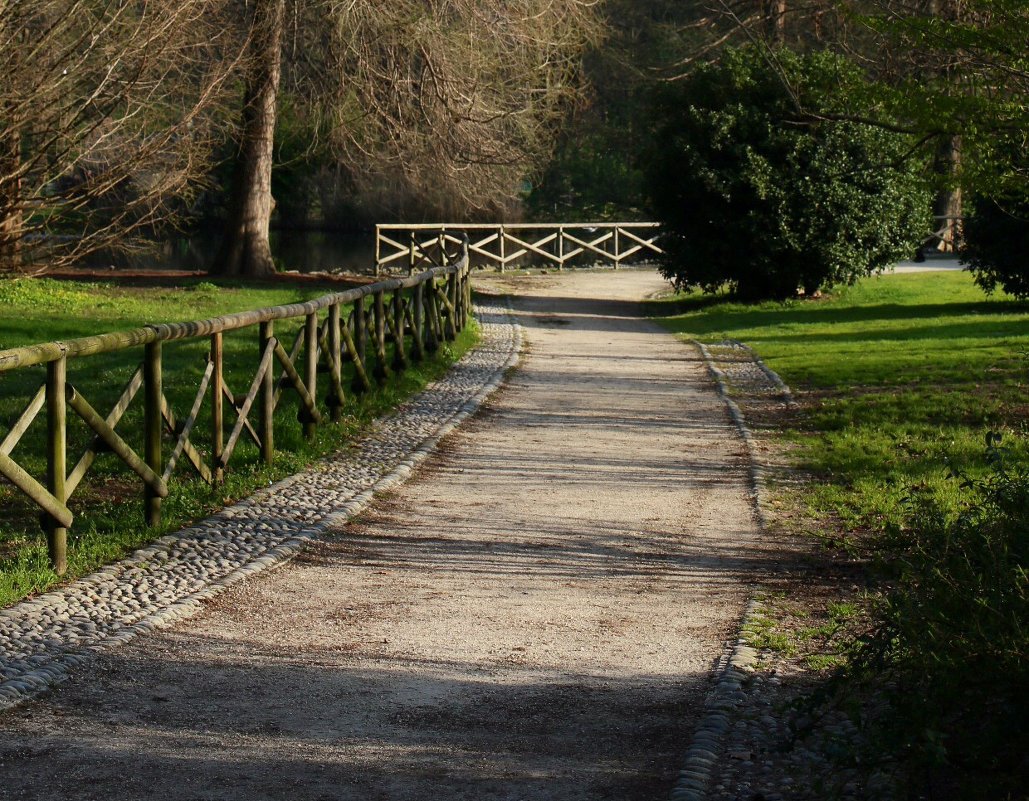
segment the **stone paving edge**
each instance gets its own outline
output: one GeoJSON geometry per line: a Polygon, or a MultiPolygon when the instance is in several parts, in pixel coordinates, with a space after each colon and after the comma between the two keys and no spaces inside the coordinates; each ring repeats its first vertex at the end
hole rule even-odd
{"type": "MultiPolygon", "coordinates": [[[[723,657],[717,669],[718,677],[706,704],[704,716],[697,728],[670,797],[673,801],[704,801],[718,756],[725,748],[725,737],[730,729],[730,715],[741,696],[743,683],[757,661],[758,651],[748,645],[743,633],[754,624],[764,609],[758,598],[750,598],[739,624],[740,634],[727,657],[723,657]]],[[[738,432],[746,447],[752,501],[758,528],[767,529],[767,520],[764,508],[764,475],[752,434],[738,405],[731,396],[726,375],[715,363],[705,344],[693,339],[692,344],[698,349],[738,432]]],[[[793,399],[786,384],[750,350],[746,348],[758,366],[787,399],[788,404],[792,405],[793,399]]]]}
{"type": "MultiPolygon", "coordinates": [[[[479,410],[486,399],[502,385],[509,371],[518,365],[522,351],[521,327],[514,318],[509,297],[505,305],[513,337],[510,352],[506,360],[495,369],[479,390],[393,468],[370,487],[344,503],[338,511],[324,517],[301,532],[240,567],[164,608],[151,613],[98,642],[47,660],[46,664],[0,683],[0,714],[57,687],[70,677],[72,669],[85,665],[94,653],[125,644],[136,637],[179,622],[199,612],[205,602],[240,581],[287,563],[311,540],[346,522],[369,506],[376,495],[402,484],[411,475],[415,468],[433,453],[443,439],[479,410]]],[[[176,534],[169,534],[138,550],[116,564],[121,565],[142,563],[157,553],[159,545],[174,542],[179,538],[176,534]]],[[[74,582],[79,586],[100,583],[116,569],[112,564],[74,582]]],[[[283,489],[298,480],[301,473],[286,478],[256,492],[244,501],[283,489]]],[[[31,606],[32,600],[23,603],[31,606]]]]}

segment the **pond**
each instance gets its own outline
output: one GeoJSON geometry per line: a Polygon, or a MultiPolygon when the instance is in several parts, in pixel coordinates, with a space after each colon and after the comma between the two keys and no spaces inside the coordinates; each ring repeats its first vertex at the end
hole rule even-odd
{"type": "MultiPolygon", "coordinates": [[[[270,235],[273,256],[280,270],[296,270],[302,273],[325,272],[337,272],[370,273],[374,271],[375,255],[375,234],[373,230],[364,233],[313,230],[273,230],[270,235]]],[[[96,269],[165,270],[199,271],[208,270],[220,244],[220,233],[214,229],[205,229],[169,237],[157,243],[152,251],[136,254],[123,254],[97,253],[85,260],[83,266],[96,269]]]]}

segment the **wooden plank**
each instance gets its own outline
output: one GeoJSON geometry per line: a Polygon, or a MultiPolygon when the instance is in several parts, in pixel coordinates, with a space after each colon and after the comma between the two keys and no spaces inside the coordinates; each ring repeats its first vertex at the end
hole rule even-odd
{"type": "MultiPolygon", "coordinates": [[[[193,338],[250,327],[257,324],[307,315],[327,308],[334,303],[349,303],[377,292],[391,291],[397,287],[410,287],[423,278],[418,275],[405,278],[394,278],[319,297],[305,302],[246,311],[203,320],[181,323],[164,323],[126,331],[109,333],[60,342],[44,343],[0,351],[0,372],[58,360],[120,350],[154,342],[193,338]]],[[[446,274],[445,268],[434,268],[433,274],[446,274]]]]}
{"type": "Polygon", "coordinates": [[[356,391],[370,391],[373,385],[367,374],[365,367],[352,337],[348,326],[343,326],[341,331],[346,349],[355,369],[355,376],[354,387],[356,391]]]}
{"type": "MultiPolygon", "coordinates": [[[[259,428],[261,440],[261,457],[266,465],[272,465],[274,458],[274,413],[276,401],[274,374],[270,359],[262,377],[261,390],[261,401],[259,409],[259,428]]],[[[274,324],[271,320],[260,324],[259,331],[260,352],[265,353],[274,353],[277,342],[274,336],[274,324]]]]}
{"type": "MultiPolygon", "coordinates": [[[[161,405],[163,394],[162,357],[162,341],[146,344],[144,362],[144,462],[156,479],[162,471],[162,450],[163,420],[161,405]]],[[[157,526],[160,522],[161,498],[167,495],[166,480],[158,479],[165,488],[163,495],[157,491],[158,487],[148,481],[144,489],[144,517],[148,526],[157,526]]],[[[114,428],[109,429],[114,434],[114,428]]]]}
{"type": "MultiPolygon", "coordinates": [[[[305,332],[305,327],[301,327],[295,336],[289,354],[291,362],[295,363],[304,342],[305,332]]],[[[277,407],[281,397],[282,391],[290,385],[288,377],[283,373],[275,382],[274,405],[277,407]]]]}
{"type": "Polygon", "coordinates": [[[552,262],[559,263],[559,261],[555,254],[543,249],[543,246],[558,238],[556,233],[534,243],[530,243],[507,233],[507,239],[524,249],[518,253],[521,255],[528,251],[535,253],[547,260],[552,262]]]}
{"type": "Polygon", "coordinates": [[[330,414],[333,420],[340,420],[342,416],[342,408],[345,401],[344,390],[342,384],[342,347],[340,311],[340,306],[337,304],[329,307],[328,326],[328,339],[327,354],[329,359],[330,373],[330,390],[328,398],[328,404],[330,408],[330,414]]]}
{"type": "Polygon", "coordinates": [[[316,406],[314,398],[310,395],[303,379],[290,360],[288,355],[278,342],[273,340],[275,355],[289,377],[300,397],[302,403],[302,407],[312,419],[312,423],[320,423],[321,415],[316,406]]]}
{"type": "MultiPolygon", "coordinates": [[[[182,426],[182,430],[178,432],[178,426],[170,406],[166,398],[162,394],[162,414],[170,427],[173,433],[177,434],[177,440],[163,472],[162,479],[166,482],[170,479],[178,458],[189,443],[189,436],[194,426],[214,371],[214,363],[209,361],[206,368],[192,407],[188,416],[182,426]]],[[[194,464],[194,466],[206,481],[211,482],[211,473],[201,461],[200,465],[194,464]]]]}
{"type": "Polygon", "coordinates": [[[46,522],[49,560],[57,575],[63,575],[67,569],[67,528],[71,523],[66,521],[68,516],[49,513],[55,510],[59,513],[67,501],[66,484],[66,461],[67,439],[66,421],[67,360],[65,356],[47,364],[46,396],[47,420],[47,497],[40,495],[33,499],[50,514],[46,522]],[[49,498],[55,502],[50,504],[49,498]]]}
{"type": "Polygon", "coordinates": [[[44,383],[36,393],[0,444],[0,453],[9,456],[45,404],[46,400],[46,384],[44,383]]]}
{"type": "Polygon", "coordinates": [[[629,239],[638,243],[641,247],[645,247],[657,254],[664,254],[663,249],[656,245],[654,243],[658,237],[656,236],[645,239],[636,236],[627,230],[622,230],[622,234],[629,239]]]}
{"type": "Polygon", "coordinates": [[[0,453],[0,473],[44,511],[60,527],[66,529],[72,525],[74,517],[64,502],[60,501],[7,454],[0,453]]]}
{"type": "Polygon", "coordinates": [[[95,433],[99,435],[114,453],[131,469],[136,473],[155,494],[162,498],[167,497],[168,493],[167,485],[153,470],[105,421],[70,383],[66,388],[67,403],[95,433]]]}
{"type": "Polygon", "coordinates": [[[394,344],[393,368],[402,370],[407,366],[408,362],[405,350],[405,319],[404,315],[405,305],[402,293],[399,289],[394,291],[392,301],[392,336],[394,344]]]}
{"type": "MultiPolygon", "coordinates": [[[[224,396],[237,414],[237,422],[239,419],[239,413],[246,399],[245,395],[241,396],[238,404],[233,394],[227,387],[223,387],[223,392],[224,396]]],[[[248,435],[250,439],[257,448],[261,448],[260,437],[257,431],[246,417],[243,421],[243,429],[248,435]]]]}
{"type": "Polygon", "coordinates": [[[373,370],[374,377],[381,383],[385,381],[389,374],[386,362],[385,331],[385,309],[383,292],[376,292],[373,296],[374,350],[375,348],[375,364],[373,370]]]}
{"type": "MultiPolygon", "coordinates": [[[[88,471],[104,444],[100,436],[95,436],[68,476],[66,483],[66,498],[70,498],[88,471]]],[[[110,428],[115,428],[134,398],[143,383],[143,365],[141,364],[127,383],[114,407],[105,419],[110,428]]]]}
{"type": "MultiPolygon", "coordinates": [[[[305,350],[305,369],[304,382],[306,395],[310,402],[303,407],[308,412],[302,421],[305,438],[310,440],[315,436],[317,423],[321,422],[321,416],[316,407],[317,389],[317,374],[318,360],[320,348],[318,335],[319,329],[317,314],[313,313],[307,316],[305,320],[304,334],[305,350]]],[[[282,348],[276,348],[278,353],[282,348]]]]}
{"type": "Polygon", "coordinates": [[[211,483],[215,484],[223,482],[224,474],[221,457],[224,443],[224,409],[223,402],[226,389],[224,384],[223,369],[223,335],[219,332],[211,337],[211,350],[210,359],[212,367],[212,382],[211,389],[212,409],[211,432],[211,460],[213,467],[211,475],[211,483]]]}
{"type": "Polygon", "coordinates": [[[596,246],[605,242],[613,237],[613,232],[608,233],[589,242],[584,241],[577,238],[566,232],[565,238],[582,248],[577,252],[584,252],[583,249],[588,249],[606,258],[611,258],[611,253],[603,249],[596,246]]]}
{"type": "MultiPolygon", "coordinates": [[[[274,339],[267,342],[256,374],[249,390],[243,402],[237,409],[237,420],[227,440],[220,464],[224,468],[230,460],[244,426],[247,422],[247,417],[259,392],[265,385],[265,377],[270,374],[274,352],[274,339]]],[[[259,447],[261,447],[260,437],[251,429],[251,433],[259,447]]]]}

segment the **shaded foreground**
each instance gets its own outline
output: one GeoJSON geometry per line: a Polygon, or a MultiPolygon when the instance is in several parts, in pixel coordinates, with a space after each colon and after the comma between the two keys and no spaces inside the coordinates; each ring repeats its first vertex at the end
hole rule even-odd
{"type": "Polygon", "coordinates": [[[112,651],[48,698],[6,714],[0,739],[0,781],[12,798],[392,799],[435,798],[472,799],[653,799],[670,791],[713,668],[749,594],[749,585],[775,568],[775,556],[760,544],[751,511],[742,449],[697,354],[640,317],[635,299],[662,286],[656,275],[633,272],[553,277],[517,284],[516,310],[527,330],[528,352],[507,387],[410,482],[286,567],[221,595],[203,614],[172,631],[112,651]]]}

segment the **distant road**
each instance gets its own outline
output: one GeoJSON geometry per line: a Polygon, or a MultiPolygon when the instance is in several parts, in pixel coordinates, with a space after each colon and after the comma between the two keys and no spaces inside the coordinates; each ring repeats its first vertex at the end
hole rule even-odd
{"type": "Polygon", "coordinates": [[[907,273],[937,271],[952,271],[964,269],[957,256],[946,254],[948,255],[930,256],[924,261],[920,262],[909,260],[899,262],[891,271],[897,273],[907,273]]]}

